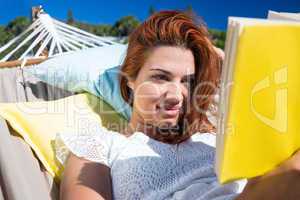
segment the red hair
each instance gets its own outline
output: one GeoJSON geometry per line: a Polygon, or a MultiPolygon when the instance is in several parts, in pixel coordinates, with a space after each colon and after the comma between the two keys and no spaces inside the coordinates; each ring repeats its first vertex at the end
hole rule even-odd
{"type": "Polygon", "coordinates": [[[122,96],[126,102],[132,105],[132,95],[130,89],[127,85],[128,79],[135,79],[139,71],[144,64],[148,56],[152,49],[158,46],[180,46],[191,50],[193,54],[195,62],[195,87],[191,88],[191,99],[188,103],[191,109],[190,112],[186,112],[183,118],[188,122],[182,124],[184,133],[180,137],[170,138],[164,142],[177,143],[184,141],[196,132],[204,132],[209,131],[213,128],[209,122],[206,113],[211,102],[219,81],[221,59],[218,55],[209,37],[208,31],[205,25],[200,21],[196,21],[192,14],[179,11],[162,11],[156,13],[151,16],[134,30],[130,35],[128,44],[127,55],[121,68],[120,79],[120,87],[122,96]],[[194,99],[199,96],[201,99],[194,99]]]}

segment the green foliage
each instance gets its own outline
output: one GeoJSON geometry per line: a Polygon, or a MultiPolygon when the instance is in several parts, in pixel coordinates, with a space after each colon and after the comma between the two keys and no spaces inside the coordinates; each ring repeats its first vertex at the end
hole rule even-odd
{"type": "Polygon", "coordinates": [[[149,12],[149,16],[150,16],[156,12],[154,7],[152,5],[149,7],[149,11],[147,12],[149,12]]]}
{"type": "Polygon", "coordinates": [[[13,34],[7,31],[6,31],[4,26],[0,26],[0,46],[2,46],[8,42],[12,37],[13,39],[13,34]]]}
{"type": "Polygon", "coordinates": [[[29,19],[26,17],[20,16],[22,17],[16,17],[15,19],[8,23],[8,24],[5,29],[6,32],[8,32],[13,35],[18,35],[23,32],[23,30],[27,28],[30,24],[31,23],[29,19]]]}
{"type": "Polygon", "coordinates": [[[100,36],[107,36],[124,37],[129,35],[140,23],[138,19],[137,19],[133,16],[125,16],[118,20],[114,25],[104,24],[97,24],[99,25],[85,23],[81,22],[75,21],[72,25],[83,30],[87,31],[100,36]]]}
{"type": "Polygon", "coordinates": [[[108,25],[104,24],[102,25],[95,25],[93,33],[100,36],[110,36],[111,34],[112,26],[107,24],[108,25]]]}
{"type": "MultiPolygon", "coordinates": [[[[126,43],[128,42],[127,36],[140,24],[139,20],[133,16],[125,16],[116,21],[116,23],[112,25],[108,24],[92,24],[80,22],[75,20],[73,15],[72,10],[69,10],[67,14],[68,18],[67,17],[67,22],[72,25],[86,31],[90,32],[99,36],[112,36],[119,37],[121,42],[126,43]]],[[[17,17],[5,26],[0,26],[0,46],[2,46],[25,30],[30,24],[29,18],[25,17],[17,17]]],[[[220,48],[224,49],[226,34],[226,32],[214,29],[210,29],[209,32],[215,45],[220,48]]],[[[149,9],[149,14],[156,12],[151,5],[149,9]]],[[[193,7],[188,6],[186,10],[191,11],[193,7]]]]}
{"type": "MultiPolygon", "coordinates": [[[[4,45],[12,39],[21,33],[30,25],[30,21],[29,18],[25,17],[17,17],[6,25],[7,26],[0,26],[0,47],[4,45]]],[[[1,58],[10,51],[13,47],[10,48],[0,54],[0,58],[1,58]]]]}
{"type": "Polygon", "coordinates": [[[67,23],[71,25],[75,22],[74,16],[73,15],[73,11],[70,9],[69,8],[67,15],[67,23]]]}
{"type": "Polygon", "coordinates": [[[220,48],[223,49],[224,49],[226,36],[226,32],[224,31],[222,31],[214,29],[210,29],[209,32],[215,45],[220,48]]]}
{"type": "Polygon", "coordinates": [[[125,16],[120,19],[114,24],[112,28],[112,32],[111,32],[113,36],[120,36],[118,37],[128,36],[140,23],[138,19],[137,19],[133,16],[125,16]]]}
{"type": "Polygon", "coordinates": [[[190,14],[192,14],[194,12],[192,7],[190,3],[186,8],[185,11],[186,12],[190,14]]]}
{"type": "Polygon", "coordinates": [[[72,25],[78,28],[94,34],[100,36],[111,36],[112,34],[112,25],[106,24],[101,24],[97,25],[93,24],[89,24],[80,22],[76,22],[73,24],[72,25]]]}

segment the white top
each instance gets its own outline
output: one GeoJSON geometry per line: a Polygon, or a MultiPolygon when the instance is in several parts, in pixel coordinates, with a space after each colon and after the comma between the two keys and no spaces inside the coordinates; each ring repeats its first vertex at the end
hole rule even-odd
{"type": "Polygon", "coordinates": [[[73,133],[59,133],[56,142],[57,158],[64,163],[70,151],[79,157],[98,162],[110,167],[111,171],[113,194],[113,199],[118,200],[130,200],[141,199],[158,200],[162,199],[183,200],[195,199],[202,200],[233,200],[238,194],[239,185],[235,182],[229,184],[221,185],[218,182],[214,170],[215,142],[215,135],[208,133],[200,134],[199,132],[186,141],[177,145],[173,145],[164,143],[151,138],[141,132],[136,132],[129,137],[124,136],[117,132],[107,130],[99,126],[91,133],[87,134],[73,133]]]}

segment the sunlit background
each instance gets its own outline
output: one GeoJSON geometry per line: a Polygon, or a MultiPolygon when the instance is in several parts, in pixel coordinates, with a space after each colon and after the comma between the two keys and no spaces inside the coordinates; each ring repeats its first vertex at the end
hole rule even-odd
{"type": "Polygon", "coordinates": [[[141,22],[154,12],[167,9],[176,9],[195,12],[199,16],[201,16],[207,25],[217,46],[223,48],[226,35],[226,29],[228,16],[253,17],[266,18],[268,10],[284,12],[300,12],[300,0],[268,0],[264,1],[258,0],[247,0],[243,1],[237,0],[166,0],[130,0],[126,1],[118,0],[103,1],[99,0],[14,0],[0,0],[1,11],[0,14],[0,46],[6,43],[12,38],[21,33],[31,22],[31,8],[34,6],[42,5],[45,12],[54,18],[100,36],[112,37],[121,42],[126,43],[128,34],[141,22]]]}

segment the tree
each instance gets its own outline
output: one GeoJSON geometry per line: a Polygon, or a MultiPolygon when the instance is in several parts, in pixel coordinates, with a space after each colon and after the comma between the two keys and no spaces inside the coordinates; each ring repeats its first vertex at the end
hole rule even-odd
{"type": "Polygon", "coordinates": [[[150,16],[154,14],[156,12],[153,6],[151,5],[149,8],[149,14],[150,16]]]}
{"type": "MultiPolygon", "coordinates": [[[[113,26],[109,24],[93,24],[85,23],[77,21],[73,18],[72,10],[68,10],[68,21],[74,23],[71,25],[79,28],[100,36],[117,36],[122,37],[122,42],[126,43],[127,39],[123,36],[128,36],[140,23],[138,19],[133,16],[127,16],[123,17],[116,21],[116,22],[113,26]]],[[[18,35],[22,32],[29,26],[30,22],[29,18],[23,17],[18,17],[13,20],[9,22],[7,26],[0,26],[0,46],[2,46],[14,37],[18,35]]],[[[216,46],[220,48],[224,49],[225,42],[226,36],[226,32],[214,29],[210,29],[209,31],[213,41],[216,46]]],[[[192,11],[192,7],[188,6],[186,10],[192,11]]],[[[154,7],[150,6],[149,12],[154,7]]],[[[0,57],[1,59],[1,54],[0,57]]]]}
{"type": "MultiPolygon", "coordinates": [[[[6,27],[0,27],[0,46],[1,46],[5,45],[8,41],[22,33],[30,24],[30,22],[29,18],[20,16],[21,17],[16,17],[14,20],[10,21],[6,27]]],[[[17,46],[11,46],[11,47],[7,49],[3,52],[0,55],[0,59],[10,51],[17,46]]],[[[18,51],[17,51],[11,59],[14,59],[18,57],[19,55],[20,57],[19,52],[28,47],[29,46],[24,46],[18,51]]]]}
{"type": "Polygon", "coordinates": [[[69,25],[74,24],[75,20],[74,19],[73,12],[70,8],[67,13],[67,24],[71,24],[69,25]]]}
{"type": "Polygon", "coordinates": [[[193,14],[194,12],[192,7],[190,3],[185,10],[186,13],[189,14],[193,14]]]}
{"type": "Polygon", "coordinates": [[[13,21],[9,22],[5,29],[5,31],[12,35],[16,36],[23,32],[30,24],[30,22],[29,18],[21,16],[20,17],[16,17],[13,21]]]}
{"type": "Polygon", "coordinates": [[[137,19],[133,16],[125,16],[120,19],[113,25],[112,29],[112,33],[114,36],[118,36],[120,37],[124,36],[128,36],[140,23],[138,19],[137,19]]]}
{"type": "Polygon", "coordinates": [[[6,31],[4,26],[0,26],[0,47],[7,43],[13,36],[12,34],[6,31]]]}
{"type": "Polygon", "coordinates": [[[212,39],[215,45],[220,48],[223,49],[224,49],[226,36],[226,32],[224,31],[222,31],[214,29],[210,29],[209,32],[212,37],[212,39]]]}
{"type": "Polygon", "coordinates": [[[93,32],[97,35],[102,36],[107,36],[111,34],[111,31],[112,27],[113,26],[104,24],[102,25],[96,25],[93,32]]]}

